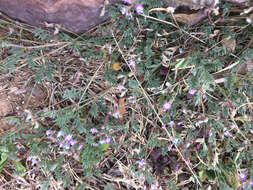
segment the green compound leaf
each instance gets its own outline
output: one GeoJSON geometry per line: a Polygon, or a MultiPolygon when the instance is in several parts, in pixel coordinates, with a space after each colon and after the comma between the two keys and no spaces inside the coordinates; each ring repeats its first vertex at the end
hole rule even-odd
{"type": "Polygon", "coordinates": [[[20,161],[13,161],[13,165],[15,169],[17,174],[22,175],[26,172],[26,168],[24,167],[20,161]]]}
{"type": "Polygon", "coordinates": [[[101,144],[99,148],[99,149],[101,152],[104,151],[108,149],[110,145],[108,144],[101,144]]]}

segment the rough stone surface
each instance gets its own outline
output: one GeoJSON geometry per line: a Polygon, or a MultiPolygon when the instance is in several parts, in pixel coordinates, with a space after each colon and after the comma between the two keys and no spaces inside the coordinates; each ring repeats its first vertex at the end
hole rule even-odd
{"type": "Polygon", "coordinates": [[[111,4],[116,3],[121,1],[119,0],[114,0],[106,1],[110,3],[104,3],[104,0],[0,0],[0,11],[4,13],[10,17],[24,22],[32,25],[39,26],[45,26],[45,22],[58,24],[71,31],[78,33],[86,31],[92,27],[104,21],[107,17],[106,13],[101,15],[103,9],[107,9],[111,4]]]}

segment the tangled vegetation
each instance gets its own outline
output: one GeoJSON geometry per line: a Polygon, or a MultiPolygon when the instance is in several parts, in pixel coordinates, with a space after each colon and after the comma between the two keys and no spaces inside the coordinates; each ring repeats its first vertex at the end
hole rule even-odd
{"type": "Polygon", "coordinates": [[[223,190],[242,189],[251,190],[253,183],[253,152],[252,148],[253,120],[253,25],[247,22],[247,15],[239,15],[244,11],[231,3],[219,3],[219,14],[211,16],[215,24],[206,19],[192,26],[179,23],[173,19],[173,14],[157,9],[162,5],[161,1],[146,0],[137,6],[137,10],[133,7],[116,5],[110,9],[111,20],[81,35],[46,30],[17,23],[7,18],[0,20],[1,51],[0,78],[1,134],[0,149],[0,189],[115,189],[143,189],[200,190],[219,189],[223,190]]]}

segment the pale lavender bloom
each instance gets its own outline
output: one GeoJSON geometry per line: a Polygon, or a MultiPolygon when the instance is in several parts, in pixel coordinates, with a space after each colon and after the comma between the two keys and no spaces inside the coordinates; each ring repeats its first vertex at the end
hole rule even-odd
{"type": "Polygon", "coordinates": [[[64,132],[63,131],[59,131],[57,134],[57,138],[58,138],[64,135],[64,132]]]}
{"type": "Polygon", "coordinates": [[[94,134],[98,132],[99,131],[95,128],[91,128],[90,130],[92,134],[94,134]]]}
{"type": "Polygon", "coordinates": [[[123,85],[120,85],[116,88],[120,91],[122,91],[126,89],[123,85]]]}
{"type": "Polygon", "coordinates": [[[226,129],[224,133],[224,136],[228,137],[231,136],[230,132],[226,129]]]}
{"type": "Polygon", "coordinates": [[[142,4],[136,4],[135,9],[136,7],[136,13],[138,14],[142,14],[144,9],[142,4]]]}
{"type": "Polygon", "coordinates": [[[241,186],[242,186],[243,189],[245,189],[247,184],[245,181],[244,181],[241,186]]]}
{"type": "Polygon", "coordinates": [[[83,147],[82,143],[81,145],[78,145],[80,146],[76,149],[79,151],[81,151],[83,147]]]}
{"type": "Polygon", "coordinates": [[[59,144],[60,148],[62,148],[64,146],[65,142],[66,141],[61,141],[59,144]]]}
{"type": "Polygon", "coordinates": [[[136,66],[136,62],[134,60],[130,60],[128,64],[128,66],[133,68],[133,70],[136,66]]]}
{"type": "Polygon", "coordinates": [[[157,186],[155,184],[151,184],[150,190],[157,190],[157,186]]]}
{"type": "Polygon", "coordinates": [[[247,176],[245,173],[241,173],[237,175],[239,176],[239,177],[242,181],[246,180],[247,176]]]}
{"type": "Polygon", "coordinates": [[[187,94],[187,98],[192,98],[197,91],[198,90],[192,89],[190,90],[189,90],[187,94]]]}
{"type": "Polygon", "coordinates": [[[163,110],[166,111],[171,109],[171,103],[167,101],[162,105],[163,110]]]}
{"type": "Polygon", "coordinates": [[[253,180],[250,180],[249,184],[251,184],[249,185],[253,187],[253,180]]]}
{"type": "Polygon", "coordinates": [[[137,162],[138,163],[140,167],[144,167],[145,166],[145,162],[144,159],[142,159],[137,162]]]}
{"type": "Polygon", "coordinates": [[[130,0],[122,0],[122,2],[126,4],[130,4],[130,0]]]}
{"type": "Polygon", "coordinates": [[[107,137],[104,141],[105,144],[109,144],[111,140],[111,138],[107,137]]]}
{"type": "Polygon", "coordinates": [[[78,142],[76,140],[72,139],[68,142],[71,146],[73,146],[78,142]]]}
{"type": "Polygon", "coordinates": [[[169,152],[170,150],[171,152],[172,146],[172,145],[170,145],[167,147],[169,152]]]}
{"type": "Polygon", "coordinates": [[[102,144],[109,144],[111,140],[112,139],[108,137],[106,138],[105,139],[100,141],[99,143],[102,144]]]}
{"type": "Polygon", "coordinates": [[[194,89],[191,89],[191,91],[190,89],[188,93],[192,95],[193,95],[198,91],[194,89]]]}
{"type": "Polygon", "coordinates": [[[52,131],[50,129],[46,131],[46,135],[48,136],[52,134],[52,131]]]}
{"type": "Polygon", "coordinates": [[[67,134],[65,137],[65,141],[69,141],[68,142],[72,140],[73,140],[73,138],[71,134],[67,134]]]}

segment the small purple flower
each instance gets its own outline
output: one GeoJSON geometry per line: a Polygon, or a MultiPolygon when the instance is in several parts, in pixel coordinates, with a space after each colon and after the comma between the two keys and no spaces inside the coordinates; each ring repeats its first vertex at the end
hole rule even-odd
{"type": "Polygon", "coordinates": [[[228,137],[231,136],[230,132],[226,129],[224,132],[224,136],[228,137]]]}
{"type": "Polygon", "coordinates": [[[172,146],[172,145],[170,145],[167,147],[169,152],[170,150],[171,152],[172,146]]]}
{"type": "Polygon", "coordinates": [[[135,9],[136,9],[136,13],[139,15],[140,14],[142,14],[144,9],[142,4],[136,4],[135,9]]]}
{"type": "Polygon", "coordinates": [[[191,91],[190,89],[188,93],[192,95],[193,95],[198,91],[194,89],[191,89],[191,91]]]}
{"type": "Polygon", "coordinates": [[[65,142],[63,141],[62,140],[59,144],[60,148],[62,148],[64,146],[65,142]]]}
{"type": "Polygon", "coordinates": [[[111,142],[111,138],[107,137],[104,141],[105,144],[109,144],[111,142]]]}
{"type": "Polygon", "coordinates": [[[122,0],[122,2],[126,4],[130,4],[130,0],[122,0]]]}
{"type": "Polygon", "coordinates": [[[183,125],[183,121],[178,121],[176,124],[177,127],[181,127],[183,125]]]}
{"type": "Polygon", "coordinates": [[[46,131],[46,135],[48,136],[52,134],[52,131],[50,129],[46,131]]]}
{"type": "Polygon", "coordinates": [[[142,159],[137,162],[138,163],[140,167],[144,167],[145,166],[145,162],[144,159],[142,159]]]}
{"type": "Polygon", "coordinates": [[[193,89],[191,90],[189,90],[187,94],[187,98],[190,98],[188,99],[192,98],[197,91],[198,90],[193,89]]]}
{"type": "Polygon", "coordinates": [[[73,146],[78,142],[76,140],[72,139],[68,142],[71,146],[73,146]]]}
{"type": "Polygon", "coordinates": [[[136,62],[134,60],[130,60],[128,64],[128,66],[134,69],[135,69],[136,66],[136,62]]]}
{"type": "Polygon", "coordinates": [[[252,188],[253,186],[253,179],[252,181],[251,179],[249,183],[252,188]]]}
{"type": "Polygon", "coordinates": [[[203,93],[202,96],[203,99],[206,99],[207,97],[206,93],[203,93]]]}
{"type": "Polygon", "coordinates": [[[69,141],[73,140],[73,138],[71,134],[67,134],[65,137],[65,141],[69,142],[69,141]]]}
{"type": "Polygon", "coordinates": [[[242,181],[246,180],[247,176],[245,173],[241,173],[237,175],[239,176],[239,177],[242,181]]]}
{"type": "Polygon", "coordinates": [[[95,128],[91,128],[90,131],[92,134],[98,133],[98,130],[95,128]]]}
{"type": "Polygon", "coordinates": [[[157,186],[155,184],[151,184],[150,190],[157,190],[157,186]]]}
{"type": "Polygon", "coordinates": [[[78,146],[80,147],[77,148],[78,151],[81,151],[83,149],[83,145],[82,144],[78,146]]]}
{"type": "Polygon", "coordinates": [[[124,91],[126,88],[122,85],[120,85],[116,88],[120,91],[124,91]]]}
{"type": "Polygon", "coordinates": [[[163,110],[166,111],[171,109],[171,103],[167,101],[162,105],[163,110]]]}

